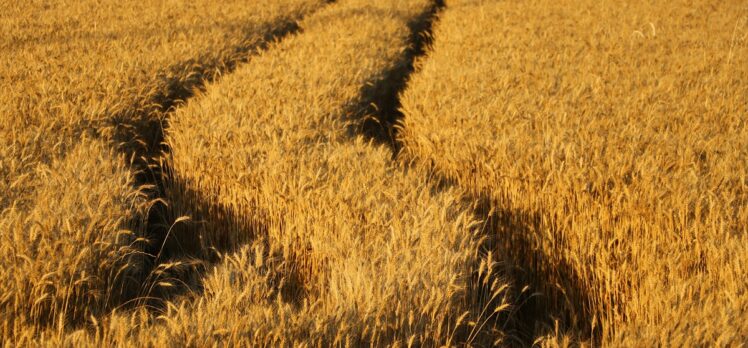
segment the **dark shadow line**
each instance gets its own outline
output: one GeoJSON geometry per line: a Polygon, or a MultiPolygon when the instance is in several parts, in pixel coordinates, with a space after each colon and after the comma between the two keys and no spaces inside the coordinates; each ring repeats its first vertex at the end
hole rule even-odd
{"type": "MultiPolygon", "coordinates": [[[[300,31],[297,18],[286,18],[278,22],[267,24],[266,32],[260,40],[253,40],[249,32],[247,45],[233,47],[217,58],[210,58],[206,61],[199,58],[188,60],[171,67],[165,76],[178,76],[164,82],[162,90],[138,106],[134,106],[124,113],[112,116],[108,124],[97,129],[111,128],[111,138],[115,149],[128,158],[135,173],[135,187],[144,192],[152,203],[145,219],[145,232],[148,242],[143,248],[143,255],[148,255],[144,272],[128,279],[117,279],[123,289],[129,289],[114,306],[129,308],[141,306],[160,310],[168,300],[189,291],[200,291],[202,287],[201,277],[224,248],[222,242],[210,247],[201,240],[196,244],[189,244],[188,239],[180,238],[194,229],[194,222],[177,222],[184,212],[189,212],[180,200],[185,198],[173,196],[184,183],[177,182],[176,175],[167,166],[170,150],[165,141],[165,131],[169,126],[169,119],[175,109],[208,84],[217,80],[224,74],[231,73],[241,64],[248,62],[254,54],[267,48],[270,44],[300,31]],[[155,285],[164,281],[172,285],[163,288],[155,285]]],[[[243,228],[224,207],[215,207],[196,199],[202,207],[198,211],[214,212],[226,219],[219,222],[222,227],[243,228]]],[[[252,225],[249,231],[263,230],[261,225],[252,225]]],[[[199,196],[197,192],[185,191],[188,195],[199,196]]],[[[92,136],[102,137],[98,130],[92,136]]],[[[202,57],[211,57],[206,53],[202,57]]],[[[198,219],[207,217],[192,217],[198,219]]]]}
{"type": "MultiPolygon", "coordinates": [[[[510,274],[517,285],[527,285],[527,289],[520,290],[515,287],[515,302],[522,304],[515,308],[509,319],[510,330],[518,338],[529,345],[537,338],[553,332],[555,322],[559,325],[560,333],[572,333],[575,340],[595,339],[594,333],[590,331],[589,325],[592,321],[592,299],[584,286],[584,280],[570,263],[562,257],[545,254],[534,240],[540,240],[543,226],[541,214],[514,209],[500,209],[501,204],[489,193],[483,193],[473,199],[478,202],[477,216],[486,223],[484,234],[490,238],[489,248],[504,258],[505,273],[510,274]]],[[[560,251],[562,247],[553,248],[560,251]]]]}
{"type": "Polygon", "coordinates": [[[363,106],[364,111],[351,117],[353,121],[348,130],[351,136],[361,135],[377,144],[387,145],[393,151],[393,160],[399,152],[401,146],[396,139],[396,124],[403,118],[403,114],[400,110],[401,105],[399,95],[406,87],[409,77],[416,69],[415,65],[418,59],[426,55],[428,46],[432,43],[432,28],[438,17],[438,13],[445,7],[444,0],[435,0],[430,7],[416,18],[408,23],[410,32],[408,48],[401,57],[379,80],[362,88],[360,95],[365,96],[363,106]]]}

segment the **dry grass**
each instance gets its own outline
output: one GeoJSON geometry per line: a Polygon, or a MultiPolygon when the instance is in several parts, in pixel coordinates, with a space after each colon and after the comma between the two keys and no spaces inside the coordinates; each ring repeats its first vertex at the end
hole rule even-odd
{"type": "MultiPolygon", "coordinates": [[[[748,263],[748,84],[748,10],[743,2],[679,1],[623,4],[609,1],[530,1],[506,2],[450,0],[435,30],[433,49],[401,98],[405,116],[399,137],[404,145],[403,157],[432,164],[439,173],[479,196],[491,197],[496,233],[509,262],[522,269],[544,294],[549,309],[561,322],[560,336],[568,328],[572,339],[592,337],[599,343],[628,346],[739,345],[748,339],[748,289],[744,280],[748,263]]],[[[564,344],[561,336],[546,344],[564,344]]]]}
{"type": "Polygon", "coordinates": [[[51,324],[63,329],[119,305],[134,296],[149,294],[140,282],[149,270],[146,222],[150,201],[148,186],[142,186],[130,164],[141,160],[122,157],[115,150],[130,156],[140,155],[151,134],[139,132],[143,125],[158,123],[162,112],[202,80],[235,63],[276,29],[287,28],[294,19],[322,3],[318,1],[263,1],[250,5],[240,1],[224,2],[220,7],[209,1],[137,2],[104,1],[54,2],[2,2],[0,74],[4,87],[0,93],[0,274],[0,302],[2,341],[19,344],[33,338],[41,327],[51,324]]]}

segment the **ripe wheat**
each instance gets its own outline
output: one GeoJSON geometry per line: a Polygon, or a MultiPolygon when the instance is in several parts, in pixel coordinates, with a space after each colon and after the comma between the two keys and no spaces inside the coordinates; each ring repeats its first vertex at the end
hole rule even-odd
{"type": "Polygon", "coordinates": [[[35,335],[39,328],[51,324],[63,328],[102,313],[143,292],[138,280],[147,272],[150,256],[142,254],[148,241],[145,226],[150,197],[148,187],[141,185],[129,163],[139,160],[115,153],[142,156],[141,145],[150,141],[149,134],[136,134],[141,125],[156,124],[168,105],[203,79],[242,59],[242,55],[265,40],[270,32],[290,25],[294,19],[320,5],[321,1],[284,0],[249,3],[238,1],[223,2],[219,7],[212,1],[132,2],[113,1],[43,2],[2,2],[0,17],[0,78],[4,86],[0,93],[0,246],[0,307],[3,342],[21,344],[35,335]]]}
{"type": "MultiPolygon", "coordinates": [[[[551,312],[575,339],[592,338],[604,343],[628,346],[738,344],[748,339],[748,288],[744,279],[748,257],[748,84],[748,13],[742,1],[621,3],[610,1],[531,1],[507,2],[450,0],[435,30],[433,48],[401,97],[405,116],[399,137],[404,146],[403,157],[432,164],[440,174],[473,192],[474,197],[488,196],[492,201],[498,252],[532,281],[544,297],[551,312]]],[[[568,337],[557,337],[562,345],[568,337]]]]}

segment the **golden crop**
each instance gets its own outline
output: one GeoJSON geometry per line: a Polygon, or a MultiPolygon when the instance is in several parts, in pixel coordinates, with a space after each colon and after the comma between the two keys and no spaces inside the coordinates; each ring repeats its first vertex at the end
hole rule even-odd
{"type": "Polygon", "coordinates": [[[0,280],[0,343],[12,346],[490,346],[502,345],[737,346],[748,341],[748,177],[748,7],[739,1],[622,3],[610,1],[369,0],[152,1],[4,2],[0,3],[0,280]]]}
{"type": "Polygon", "coordinates": [[[529,1],[499,2],[450,0],[434,31],[435,43],[401,98],[405,115],[400,138],[404,144],[404,157],[432,163],[438,173],[491,202],[499,255],[541,290],[550,314],[583,336],[598,338],[600,343],[626,346],[739,345],[748,339],[748,284],[745,279],[748,262],[748,9],[742,1],[663,1],[627,4],[611,1],[529,1]]]}
{"type": "Polygon", "coordinates": [[[136,125],[157,124],[167,102],[188,91],[201,80],[242,59],[243,54],[262,43],[270,32],[283,28],[321,1],[262,1],[251,5],[235,0],[216,7],[212,1],[142,2],[101,1],[53,2],[2,2],[0,18],[1,39],[0,44],[0,202],[0,311],[3,315],[3,338],[30,335],[36,330],[26,330],[27,325],[76,322],[117,306],[137,296],[149,295],[147,289],[139,284],[150,258],[143,254],[149,238],[144,227],[149,204],[148,186],[141,186],[133,172],[146,169],[128,166],[141,154],[140,145],[152,141],[150,134],[138,134],[136,125]]]}

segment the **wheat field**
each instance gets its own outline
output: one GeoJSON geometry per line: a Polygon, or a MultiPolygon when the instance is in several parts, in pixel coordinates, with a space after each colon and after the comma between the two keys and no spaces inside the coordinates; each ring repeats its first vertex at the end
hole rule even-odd
{"type": "Polygon", "coordinates": [[[151,347],[260,346],[385,346],[432,347],[455,346],[744,346],[748,341],[748,70],[748,4],[741,1],[659,1],[624,3],[609,1],[388,0],[122,1],[101,0],[1,2],[0,19],[0,340],[3,346],[147,346],[151,347]]]}

